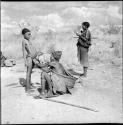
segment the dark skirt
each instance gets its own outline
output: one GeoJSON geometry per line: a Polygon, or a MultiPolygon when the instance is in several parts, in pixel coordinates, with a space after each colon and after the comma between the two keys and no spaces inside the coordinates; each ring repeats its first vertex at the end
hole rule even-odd
{"type": "Polygon", "coordinates": [[[88,48],[85,48],[81,46],[77,46],[77,50],[78,50],[77,54],[78,60],[80,63],[81,65],[82,63],[83,67],[88,67],[89,66],[88,55],[88,48]]]}

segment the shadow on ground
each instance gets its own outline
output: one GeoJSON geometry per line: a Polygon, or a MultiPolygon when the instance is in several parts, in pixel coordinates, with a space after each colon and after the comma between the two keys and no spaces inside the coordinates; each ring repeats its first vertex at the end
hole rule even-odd
{"type": "Polygon", "coordinates": [[[18,85],[18,83],[14,83],[6,85],[6,87],[9,87],[18,85]]]}
{"type": "Polygon", "coordinates": [[[19,83],[14,83],[6,85],[6,87],[13,87],[11,88],[23,87],[17,84],[19,83]]]}
{"type": "Polygon", "coordinates": [[[22,87],[25,87],[26,83],[26,79],[24,78],[19,78],[19,82],[21,86],[22,84],[22,87]]]}

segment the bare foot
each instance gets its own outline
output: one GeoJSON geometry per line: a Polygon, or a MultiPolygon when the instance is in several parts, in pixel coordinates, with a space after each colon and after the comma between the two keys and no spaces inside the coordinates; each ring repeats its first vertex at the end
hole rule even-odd
{"type": "Polygon", "coordinates": [[[26,90],[26,94],[31,96],[31,94],[32,96],[34,91],[32,90],[26,90]]]}
{"type": "Polygon", "coordinates": [[[53,92],[52,91],[48,91],[47,95],[47,99],[48,98],[59,96],[59,94],[53,94],[53,92]]]}
{"type": "Polygon", "coordinates": [[[48,96],[45,94],[44,94],[37,95],[41,98],[46,98],[48,96]]]}
{"type": "Polygon", "coordinates": [[[35,99],[39,99],[46,98],[46,94],[40,94],[36,96],[34,96],[35,99]]]}

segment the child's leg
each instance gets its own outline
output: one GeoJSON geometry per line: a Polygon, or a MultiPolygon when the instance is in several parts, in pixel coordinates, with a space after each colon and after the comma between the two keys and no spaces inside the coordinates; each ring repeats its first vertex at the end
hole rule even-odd
{"type": "Polygon", "coordinates": [[[31,83],[31,79],[32,67],[32,61],[31,57],[28,57],[27,60],[27,67],[26,80],[26,91],[30,90],[31,83]]]}
{"type": "Polygon", "coordinates": [[[49,74],[45,73],[47,72],[42,72],[41,79],[42,87],[42,91],[45,92],[45,85],[47,81],[50,92],[52,92],[52,82],[50,77],[49,74]]]}
{"type": "Polygon", "coordinates": [[[42,72],[41,77],[41,84],[42,90],[40,94],[43,94],[44,96],[45,92],[45,88],[46,80],[42,72]]]}
{"type": "Polygon", "coordinates": [[[79,75],[82,76],[87,77],[87,71],[88,67],[83,67],[83,73],[79,75]]]}
{"type": "Polygon", "coordinates": [[[82,76],[86,77],[87,75],[87,71],[89,63],[88,58],[88,49],[84,48],[81,48],[81,62],[80,62],[83,66],[83,74],[79,75],[82,76]]]}
{"type": "Polygon", "coordinates": [[[86,78],[87,74],[87,71],[88,67],[83,67],[84,71],[84,75],[86,78]]]}

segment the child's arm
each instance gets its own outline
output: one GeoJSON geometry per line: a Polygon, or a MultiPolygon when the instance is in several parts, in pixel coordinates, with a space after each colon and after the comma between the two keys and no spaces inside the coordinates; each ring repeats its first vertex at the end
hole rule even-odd
{"type": "Polygon", "coordinates": [[[82,34],[76,33],[77,36],[85,42],[87,41],[86,37],[82,36],[82,34]]]}
{"type": "Polygon", "coordinates": [[[26,66],[26,60],[27,62],[26,57],[25,44],[23,40],[22,44],[22,48],[23,56],[25,64],[26,66]]]}
{"type": "MultiPolygon", "coordinates": [[[[81,40],[82,39],[83,42],[86,43],[86,44],[84,44],[85,46],[90,46],[91,45],[91,34],[90,34],[90,31],[87,31],[86,36],[84,37],[84,36],[82,36],[82,34],[77,34],[81,40]],[[87,45],[86,45],[87,44],[87,45]]],[[[81,41],[79,41],[80,42],[80,44],[83,44],[83,43],[81,43],[81,41]]]]}
{"type": "Polygon", "coordinates": [[[81,38],[85,43],[87,40],[87,38],[83,36],[81,35],[83,34],[76,33],[77,37],[78,35],[80,39],[81,38]]]}
{"type": "Polygon", "coordinates": [[[87,30],[86,35],[84,38],[81,34],[80,38],[85,42],[90,45],[91,45],[91,35],[89,30],[87,30]]]}

